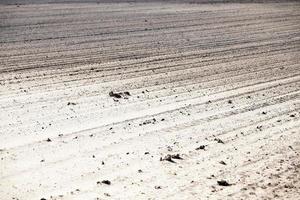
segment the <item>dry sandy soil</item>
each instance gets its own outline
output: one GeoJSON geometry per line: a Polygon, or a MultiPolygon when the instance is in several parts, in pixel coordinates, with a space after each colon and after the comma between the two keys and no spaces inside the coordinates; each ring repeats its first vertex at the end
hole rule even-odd
{"type": "Polygon", "coordinates": [[[300,199],[300,6],[299,2],[274,3],[224,3],[208,4],[159,2],[145,3],[61,3],[38,3],[15,4],[11,1],[0,1],[0,86],[0,188],[1,200],[138,199],[300,199]]]}

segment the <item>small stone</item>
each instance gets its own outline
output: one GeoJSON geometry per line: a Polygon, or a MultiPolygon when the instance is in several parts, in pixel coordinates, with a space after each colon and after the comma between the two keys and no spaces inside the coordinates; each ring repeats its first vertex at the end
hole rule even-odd
{"type": "Polygon", "coordinates": [[[103,180],[101,183],[108,185],[111,185],[111,182],[108,180],[103,180]]]}
{"type": "Polygon", "coordinates": [[[131,94],[127,91],[123,93],[126,94],[124,95],[131,96],[131,94]]]}
{"type": "Polygon", "coordinates": [[[161,156],[160,161],[168,161],[174,163],[176,162],[174,160],[173,162],[171,155],[168,155],[163,158],[161,156]]]}
{"type": "Polygon", "coordinates": [[[167,155],[163,158],[160,158],[160,161],[168,161],[174,163],[176,162],[172,159],[182,159],[180,160],[184,159],[178,154],[172,155],[169,154],[167,155]]]}
{"type": "Polygon", "coordinates": [[[107,193],[104,193],[104,195],[110,197],[111,195],[107,193]]]}
{"type": "Polygon", "coordinates": [[[205,145],[202,145],[198,147],[194,150],[204,150],[205,149],[205,145]]]}
{"type": "Polygon", "coordinates": [[[227,164],[223,161],[218,162],[223,165],[225,165],[227,164]]]}
{"type": "Polygon", "coordinates": [[[229,186],[233,184],[229,184],[227,181],[223,180],[219,180],[221,181],[217,181],[218,185],[223,186],[229,186]]]}
{"type": "Polygon", "coordinates": [[[110,94],[109,95],[110,97],[121,98],[121,95],[119,93],[115,93],[112,91],[108,93],[110,94]]]}
{"type": "Polygon", "coordinates": [[[219,143],[224,144],[224,143],[221,139],[217,138],[213,139],[219,143]]]}
{"type": "Polygon", "coordinates": [[[174,154],[176,155],[171,155],[171,158],[176,159],[184,159],[178,154],[174,154]]]}

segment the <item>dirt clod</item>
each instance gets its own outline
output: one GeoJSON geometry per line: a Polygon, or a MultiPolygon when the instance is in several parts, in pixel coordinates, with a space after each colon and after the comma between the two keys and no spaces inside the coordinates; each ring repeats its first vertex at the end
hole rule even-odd
{"type": "Polygon", "coordinates": [[[225,180],[219,180],[221,181],[217,181],[218,185],[223,186],[229,186],[233,185],[229,183],[225,180]]]}
{"type": "Polygon", "coordinates": [[[116,93],[112,91],[110,91],[109,94],[109,96],[115,98],[120,99],[121,98],[128,99],[128,96],[132,96],[131,95],[128,91],[116,93]]]}
{"type": "Polygon", "coordinates": [[[127,91],[123,93],[126,94],[124,95],[131,96],[131,94],[127,91]]]}
{"type": "Polygon", "coordinates": [[[173,162],[171,155],[167,154],[169,155],[166,155],[163,159],[161,156],[160,161],[168,161],[174,163],[176,162],[174,160],[173,162]]]}
{"type": "Polygon", "coordinates": [[[175,154],[173,155],[170,154],[166,155],[163,159],[161,156],[160,161],[168,161],[173,163],[177,163],[172,159],[178,159],[182,160],[183,159],[179,154],[175,154]]]}
{"type": "Polygon", "coordinates": [[[262,131],[262,125],[260,125],[256,127],[259,131],[262,131]]]}
{"type": "Polygon", "coordinates": [[[176,155],[171,155],[171,158],[176,159],[184,159],[178,154],[174,154],[176,155]]]}
{"type": "Polygon", "coordinates": [[[202,145],[198,147],[194,150],[204,150],[205,149],[205,145],[202,145]]]}
{"type": "Polygon", "coordinates": [[[110,93],[109,91],[109,96],[112,97],[116,98],[120,98],[123,97],[119,94],[121,93],[114,93],[112,90],[110,93]]]}
{"type": "Polygon", "coordinates": [[[223,165],[225,165],[227,164],[223,161],[218,162],[223,165]]]}
{"type": "Polygon", "coordinates": [[[111,182],[108,180],[102,180],[104,181],[99,182],[101,181],[97,181],[97,184],[101,184],[102,182],[102,184],[111,185],[111,182]]]}
{"type": "Polygon", "coordinates": [[[214,141],[216,141],[218,143],[224,144],[224,143],[221,139],[217,138],[215,138],[214,141]]]}

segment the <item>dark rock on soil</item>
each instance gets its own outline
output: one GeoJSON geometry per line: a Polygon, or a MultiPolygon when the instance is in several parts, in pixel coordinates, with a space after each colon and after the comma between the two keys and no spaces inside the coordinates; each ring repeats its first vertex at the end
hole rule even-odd
{"type": "Polygon", "coordinates": [[[155,124],[156,123],[156,119],[154,118],[152,119],[146,120],[140,124],[140,126],[143,125],[151,124],[155,124]]]}
{"type": "Polygon", "coordinates": [[[205,149],[205,145],[202,145],[198,147],[197,146],[196,150],[204,150],[205,149]]]}
{"type": "Polygon", "coordinates": [[[179,154],[171,155],[170,154],[166,155],[164,158],[160,158],[160,161],[168,161],[173,163],[177,163],[172,159],[178,159],[182,160],[183,159],[179,154]]]}
{"type": "Polygon", "coordinates": [[[100,182],[99,180],[97,183],[97,184],[101,184],[102,182],[102,184],[111,185],[111,182],[108,180],[104,180],[100,182]]]}
{"type": "Polygon", "coordinates": [[[176,159],[183,159],[182,156],[181,158],[179,154],[174,154],[176,155],[171,155],[171,158],[176,159]]]}
{"type": "Polygon", "coordinates": [[[219,143],[224,144],[224,143],[221,139],[217,138],[213,139],[219,143]]]}
{"type": "Polygon", "coordinates": [[[114,93],[112,90],[110,93],[109,91],[109,96],[112,97],[116,98],[120,98],[123,97],[119,94],[121,93],[114,93]]]}
{"type": "Polygon", "coordinates": [[[123,92],[115,93],[112,91],[110,91],[109,94],[110,97],[116,98],[120,99],[121,98],[127,99],[129,95],[130,96],[132,95],[127,91],[123,92]]]}
{"type": "Polygon", "coordinates": [[[111,185],[111,182],[108,180],[103,180],[102,183],[104,184],[111,185]]]}
{"type": "Polygon", "coordinates": [[[217,181],[218,185],[223,186],[230,186],[233,184],[229,184],[227,181],[223,180],[219,180],[221,181],[217,181]]]}
{"type": "Polygon", "coordinates": [[[124,95],[131,96],[131,94],[127,91],[123,93],[126,94],[124,95]]]}
{"type": "Polygon", "coordinates": [[[160,161],[168,161],[174,163],[176,162],[174,160],[173,162],[171,155],[168,155],[163,158],[161,156],[160,161]]]}
{"type": "Polygon", "coordinates": [[[223,165],[225,165],[227,164],[223,161],[218,162],[223,165]]]}

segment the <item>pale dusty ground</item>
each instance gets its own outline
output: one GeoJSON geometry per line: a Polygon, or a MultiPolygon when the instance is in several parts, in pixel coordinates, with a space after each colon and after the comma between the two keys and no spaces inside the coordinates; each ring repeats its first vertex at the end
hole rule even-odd
{"type": "Polygon", "coordinates": [[[94,3],[6,5],[0,5],[0,195],[1,200],[78,199],[240,199],[300,199],[300,56],[300,3],[236,4],[182,4],[158,3],[145,3],[99,4],[94,3]],[[117,99],[109,96],[109,91],[130,93],[127,99],[117,99]],[[168,154],[178,154],[183,158],[174,162],[159,161],[168,154]],[[231,186],[218,186],[218,180],[226,180],[231,186]],[[103,179],[111,181],[111,185],[102,184],[103,179]],[[195,150],[202,145],[206,145],[204,149],[195,150]],[[218,143],[217,138],[225,143],[218,143]]]}

